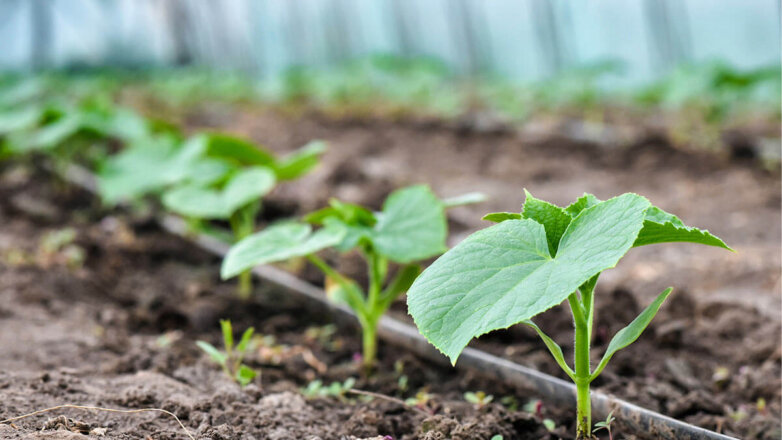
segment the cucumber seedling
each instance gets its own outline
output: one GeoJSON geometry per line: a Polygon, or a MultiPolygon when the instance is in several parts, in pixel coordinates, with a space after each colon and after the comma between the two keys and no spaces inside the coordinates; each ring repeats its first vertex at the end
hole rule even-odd
{"type": "Polygon", "coordinates": [[[369,370],[375,362],[377,347],[377,327],[381,317],[395,300],[406,291],[420,272],[420,261],[440,254],[446,250],[447,225],[445,211],[448,206],[479,201],[480,197],[472,194],[446,201],[440,200],[425,186],[413,186],[394,191],[385,201],[381,212],[373,212],[358,205],[332,200],[330,206],[307,215],[305,219],[308,223],[288,223],[272,226],[264,231],[246,238],[230,249],[222,264],[221,275],[224,279],[232,277],[257,265],[286,260],[297,257],[306,257],[326,275],[326,289],[331,299],[348,306],[356,313],[362,330],[363,364],[369,370]],[[315,254],[319,251],[330,247],[345,252],[356,249],[367,262],[368,287],[365,293],[356,281],[340,273],[315,254]],[[392,277],[389,269],[390,262],[401,265],[392,277]],[[310,224],[323,225],[315,232],[310,224]]]}
{"type": "Polygon", "coordinates": [[[220,365],[227,376],[242,386],[248,385],[257,375],[256,371],[242,363],[245,355],[251,348],[254,328],[250,327],[243,333],[238,344],[234,345],[233,329],[230,320],[220,320],[220,322],[224,345],[224,352],[218,349],[210,343],[203,341],[197,341],[196,344],[200,348],[215,362],[220,365]]]}
{"type": "Polygon", "coordinates": [[[577,438],[583,439],[591,437],[591,415],[590,384],[603,370],[613,355],[636,340],[647,326],[672,290],[667,288],[634,320],[614,336],[597,366],[592,370],[590,363],[590,344],[595,312],[594,289],[601,272],[615,266],[622,256],[633,247],[666,242],[690,242],[730,249],[722,240],[705,231],[685,226],[679,218],[651,205],[645,197],[628,193],[603,202],[588,193],[566,208],[534,198],[528,192],[522,213],[493,213],[484,217],[498,224],[474,233],[439,258],[415,280],[408,293],[409,311],[422,334],[454,363],[470,340],[483,334],[522,322],[536,331],[559,365],[577,387],[577,438]],[[564,359],[562,349],[530,319],[566,300],[571,310],[575,327],[575,365],[572,369],[564,359]]]}
{"type": "MultiPolygon", "coordinates": [[[[195,164],[203,165],[201,173],[192,167],[185,181],[163,193],[162,202],[166,208],[193,221],[224,220],[229,222],[234,242],[242,240],[254,232],[256,218],[261,209],[261,198],[273,189],[277,181],[294,179],[304,174],[318,163],[318,157],[326,147],[324,143],[315,141],[288,157],[280,160],[258,146],[243,140],[223,135],[201,135],[195,140],[200,146],[203,158],[195,164]]],[[[245,300],[252,294],[252,280],[250,270],[245,270],[239,275],[238,295],[245,300]]]]}

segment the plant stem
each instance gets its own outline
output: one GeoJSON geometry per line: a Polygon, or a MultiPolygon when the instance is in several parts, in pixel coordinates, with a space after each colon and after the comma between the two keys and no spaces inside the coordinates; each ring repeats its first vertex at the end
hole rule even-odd
{"type": "Polygon", "coordinates": [[[363,333],[362,337],[363,343],[363,367],[369,372],[374,365],[376,357],[377,335],[377,325],[379,318],[383,313],[379,304],[380,294],[387,269],[387,261],[381,256],[369,248],[365,253],[368,265],[369,279],[369,286],[366,306],[367,316],[362,321],[363,333]]]}
{"type": "Polygon", "coordinates": [[[362,320],[362,364],[366,372],[370,372],[374,365],[377,351],[377,323],[372,321],[364,323],[362,320]]]}
{"type": "Polygon", "coordinates": [[[591,409],[590,386],[590,353],[589,326],[583,314],[584,310],[575,293],[570,295],[569,300],[574,317],[575,329],[575,382],[577,389],[577,439],[591,439],[591,409]]]}
{"type": "MultiPolygon", "coordinates": [[[[235,242],[239,241],[253,233],[255,225],[255,217],[260,209],[260,202],[254,202],[238,210],[230,217],[229,221],[234,237],[235,242]]],[[[248,269],[240,273],[238,277],[238,285],[237,292],[240,299],[245,300],[250,299],[252,292],[252,271],[248,269]]]]}
{"type": "Polygon", "coordinates": [[[238,285],[237,292],[240,299],[245,300],[250,300],[252,293],[252,274],[250,270],[247,270],[240,273],[238,277],[238,285]]]}

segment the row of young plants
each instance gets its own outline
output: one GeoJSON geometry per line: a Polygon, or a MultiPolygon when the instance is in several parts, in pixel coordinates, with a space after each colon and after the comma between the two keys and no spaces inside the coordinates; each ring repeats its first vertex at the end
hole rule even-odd
{"type": "MultiPolygon", "coordinates": [[[[471,194],[448,200],[439,199],[426,185],[415,185],[397,190],[388,196],[379,212],[333,198],[326,207],[298,218],[280,221],[259,231],[256,222],[264,198],[278,183],[299,178],[315,167],[327,146],[317,140],[282,158],[245,139],[217,133],[197,133],[187,137],[176,127],[113,105],[105,95],[88,93],[75,98],[16,87],[0,92],[0,133],[3,154],[22,158],[41,153],[63,168],[75,160],[97,173],[101,199],[109,206],[120,203],[139,205],[153,198],[166,209],[187,219],[193,230],[220,235],[233,244],[222,263],[221,276],[225,279],[239,277],[238,295],[247,299],[252,293],[250,270],[255,266],[304,258],[324,273],[328,297],[353,309],[361,327],[363,365],[369,374],[377,361],[377,325],[394,301],[407,293],[408,310],[422,334],[454,363],[468,342],[488,332],[521,323],[535,329],[557,363],[577,387],[577,438],[591,438],[590,383],[597,378],[617,351],[628,346],[640,336],[671,292],[670,288],[661,293],[640,315],[614,336],[598,364],[591,366],[591,343],[596,311],[596,285],[601,272],[612,267],[633,247],[670,242],[688,242],[730,249],[722,240],[704,230],[688,227],[677,217],[656,207],[639,194],[625,194],[603,201],[589,193],[563,208],[527,194],[520,212],[488,213],[483,219],[497,224],[472,234],[449,251],[446,210],[451,206],[480,201],[481,195],[471,194]],[[537,315],[566,301],[573,315],[575,340],[574,364],[570,367],[560,347],[531,320],[537,315]],[[325,249],[358,253],[364,258],[369,281],[366,286],[342,273],[318,254],[325,249]],[[434,257],[438,259],[422,272],[423,262],[434,257]],[[230,232],[218,230],[216,221],[230,226],[230,232]]],[[[242,364],[242,355],[253,334],[246,331],[235,347],[230,323],[222,322],[225,352],[205,343],[198,344],[241,384],[251,380],[255,373],[242,364]]]]}
{"type": "MultiPolygon", "coordinates": [[[[195,104],[210,100],[270,103],[287,108],[313,108],[328,114],[359,116],[425,116],[450,119],[475,111],[489,112],[508,122],[522,123],[539,114],[581,117],[595,123],[606,122],[613,114],[645,116],[659,112],[668,115],[672,139],[687,138],[687,127],[707,128],[713,131],[755,123],[759,120],[778,121],[780,114],[780,92],[782,88],[779,66],[768,66],[751,69],[741,69],[717,60],[679,65],[659,80],[649,83],[615,87],[616,81],[621,79],[624,66],[613,59],[574,67],[540,81],[516,82],[488,73],[468,78],[458,77],[445,63],[429,58],[406,58],[389,54],[372,54],[327,68],[293,68],[275,77],[255,79],[237,72],[208,72],[192,70],[89,71],[79,75],[42,75],[39,81],[55,86],[77,89],[101,89],[112,94],[128,88],[158,99],[158,103],[195,104]]],[[[0,83],[12,82],[13,78],[0,78],[0,83]]],[[[698,139],[680,139],[694,144],[698,139]]]]}

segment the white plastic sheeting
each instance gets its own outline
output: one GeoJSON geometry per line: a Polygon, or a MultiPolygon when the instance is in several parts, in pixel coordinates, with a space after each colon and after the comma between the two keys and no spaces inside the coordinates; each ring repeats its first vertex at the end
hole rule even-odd
{"type": "Polygon", "coordinates": [[[662,75],[675,63],[721,58],[739,67],[749,68],[780,62],[780,0],[596,0],[575,2],[566,0],[49,0],[0,0],[0,69],[13,70],[80,65],[151,65],[194,64],[246,70],[261,75],[274,75],[293,65],[324,65],[375,52],[430,56],[444,60],[457,71],[466,74],[489,72],[520,80],[539,78],[568,67],[606,59],[620,60],[625,67],[625,81],[646,81],[662,75]]]}

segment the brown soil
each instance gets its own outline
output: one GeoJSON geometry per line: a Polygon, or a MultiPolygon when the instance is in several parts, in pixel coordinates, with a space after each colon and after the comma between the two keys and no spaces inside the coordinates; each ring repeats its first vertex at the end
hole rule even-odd
{"type": "MultiPolygon", "coordinates": [[[[48,185],[48,178],[16,165],[2,173],[0,203],[0,280],[0,420],[56,405],[71,404],[126,409],[161,408],[175,413],[198,439],[361,439],[488,439],[498,434],[507,439],[568,438],[571,413],[543,407],[538,416],[494,402],[480,408],[464,401],[464,391],[485,391],[499,399],[509,396],[523,404],[535,396],[477,375],[459,375],[387,346],[381,350],[379,374],[365,378],[354,357],[361,345],[354,328],[339,328],[331,335],[329,317],[263,284],[257,287],[257,300],[245,304],[236,299],[232,285],[218,282],[219,260],[170,235],[164,234],[148,222],[101,211],[89,195],[48,185]],[[219,344],[219,318],[230,318],[238,330],[252,326],[267,339],[245,361],[263,375],[243,389],[229,380],[194,344],[199,339],[219,344]],[[305,398],[299,390],[313,380],[343,381],[351,376],[357,379],[356,387],[403,399],[427,389],[432,395],[423,408],[431,417],[384,399],[364,400],[356,396],[305,398]],[[76,238],[51,248],[52,234],[71,228],[76,238]],[[552,434],[543,426],[541,417],[553,417],[559,426],[552,434]],[[85,252],[80,263],[74,248],[85,252]],[[400,387],[400,376],[406,376],[407,386],[400,387]]],[[[155,414],[122,414],[66,409],[0,426],[1,438],[101,438],[134,439],[183,439],[186,435],[171,417],[155,414]]]]}
{"type": "MultiPolygon", "coordinates": [[[[615,269],[602,274],[598,289],[598,309],[595,354],[600,355],[613,334],[633,318],[659,292],[672,285],[676,293],[641,340],[616,356],[595,387],[643,406],[707,428],[748,438],[778,438],[780,434],[780,286],[780,173],[765,171],[752,162],[705,152],[680,151],[653,139],[633,145],[609,147],[575,143],[562,139],[533,142],[513,134],[479,134],[438,127],[378,122],[337,122],[315,117],[290,118],[268,111],[223,112],[220,121],[204,110],[189,117],[188,124],[243,134],[283,152],[316,137],[332,143],[323,165],[304,180],[281,187],[272,199],[302,212],[320,207],[332,196],[377,207],[385,195],[396,187],[424,181],[445,197],[478,190],[490,196],[486,203],[451,210],[451,239],[453,244],[475,230],[489,225],[479,219],[486,212],[520,210],[525,187],[539,197],[565,205],[586,191],[605,199],[630,190],[646,196],[655,204],[680,216],[686,223],[707,228],[725,239],[738,253],[687,244],[657,245],[634,250],[615,269]]],[[[534,333],[520,327],[484,337],[476,346],[564,378],[534,333]]],[[[535,320],[569,352],[572,348],[572,324],[566,311],[554,310],[535,320]]],[[[364,267],[354,256],[342,259],[342,269],[362,279],[364,267]]],[[[407,319],[403,302],[395,307],[396,317],[407,319]]],[[[304,272],[315,283],[321,282],[316,270],[304,272]]]]}
{"type": "MultiPolygon", "coordinates": [[[[457,375],[387,346],[381,352],[382,374],[362,380],[351,357],[359,348],[354,329],[343,329],[323,340],[306,337],[307,327],[321,328],[330,321],[318,311],[307,311],[274,289],[259,285],[260,300],[248,306],[235,302],[231,287],[217,282],[216,260],[140,221],[97,211],[92,199],[81,194],[56,192],[20,167],[4,173],[0,191],[0,280],[0,343],[0,418],[66,402],[123,408],[160,407],[174,411],[202,438],[361,438],[387,434],[395,438],[529,438],[567,438],[573,415],[542,405],[543,417],[552,417],[560,428],[550,435],[535,416],[494,403],[480,410],[464,402],[462,392],[483,390],[499,399],[513,395],[522,405],[536,396],[475,375],[457,375]],[[217,319],[228,317],[241,329],[251,325],[276,339],[273,349],[260,352],[248,362],[264,371],[262,379],[240,391],[193,345],[197,338],[218,342],[217,319]],[[405,398],[429,384],[438,416],[427,419],[392,402],[304,398],[296,391],[317,377],[328,381],[359,377],[358,387],[405,398]],[[82,267],[68,268],[69,251],[43,252],[39,247],[44,232],[73,226],[86,257],[82,267]],[[409,388],[400,391],[394,363],[401,359],[409,388]]],[[[192,127],[210,126],[250,136],[284,152],[315,138],[330,140],[332,147],[320,168],[305,179],[280,187],[267,202],[267,218],[300,213],[322,206],[330,195],[376,207],[394,187],[417,182],[429,183],[443,197],[478,190],[492,197],[488,203],[452,210],[452,242],[483,226],[479,219],[484,212],[518,210],[525,187],[539,197],[565,204],[587,190],[605,198],[627,191],[639,192],[691,224],[709,228],[738,250],[738,255],[716,249],[674,244],[634,250],[616,270],[605,273],[599,287],[596,352],[605,347],[608,338],[664,287],[672,285],[679,291],[640,341],[615,357],[596,387],[695,424],[745,438],[779,438],[780,384],[779,284],[780,280],[780,179],[749,164],[678,151],[652,143],[611,150],[559,141],[531,143],[511,135],[478,135],[437,128],[384,124],[339,124],[312,118],[296,120],[266,112],[219,113],[220,118],[201,112],[188,120],[192,127]]],[[[174,421],[151,415],[94,414],[69,410],[67,415],[92,427],[106,427],[111,438],[184,438],[174,421]]],[[[526,330],[515,328],[483,338],[477,345],[552,374],[559,374],[539,342],[526,330]]],[[[52,436],[54,427],[81,426],[57,421],[54,414],[29,419],[1,429],[0,436],[21,437],[48,426],[38,437],[52,436]]],[[[554,310],[537,320],[567,351],[572,349],[570,323],[565,313],[554,310]]],[[[362,267],[348,255],[341,269],[359,275],[362,267]]],[[[398,303],[394,313],[404,317],[404,303],[398,303]]]]}

